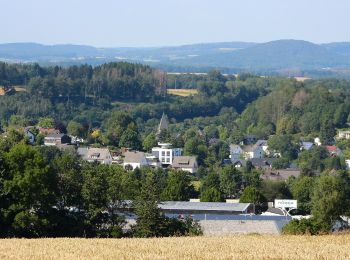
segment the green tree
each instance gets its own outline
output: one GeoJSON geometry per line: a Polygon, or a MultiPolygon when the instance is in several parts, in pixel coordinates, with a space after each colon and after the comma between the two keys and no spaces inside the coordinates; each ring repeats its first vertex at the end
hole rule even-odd
{"type": "Polygon", "coordinates": [[[135,212],[137,216],[136,224],[133,228],[133,232],[134,236],[139,237],[153,237],[160,236],[161,232],[163,219],[159,208],[158,207],[159,200],[157,192],[157,186],[154,174],[152,173],[147,175],[145,180],[142,186],[140,194],[134,202],[134,206],[135,212]]]}
{"type": "Polygon", "coordinates": [[[55,126],[55,122],[53,118],[49,117],[43,117],[39,118],[38,126],[40,127],[47,128],[53,128],[55,126]]]}
{"type": "Polygon", "coordinates": [[[297,179],[292,183],[291,187],[291,191],[294,199],[298,200],[298,207],[297,211],[301,213],[302,214],[310,214],[311,211],[313,190],[315,185],[315,178],[313,177],[304,176],[297,179]]]}
{"type": "Polygon", "coordinates": [[[74,121],[70,121],[68,124],[67,129],[68,133],[73,136],[82,137],[86,137],[86,133],[85,129],[83,125],[79,123],[74,121]]]}
{"type": "Polygon", "coordinates": [[[50,220],[49,216],[53,206],[55,205],[57,188],[55,184],[57,183],[55,174],[45,162],[40,153],[34,148],[23,143],[19,143],[12,147],[8,153],[5,153],[5,163],[7,170],[3,176],[3,194],[7,194],[7,207],[2,208],[2,212],[6,212],[6,216],[5,220],[7,228],[8,235],[31,237],[47,236],[50,225],[50,220]]]}
{"type": "Polygon", "coordinates": [[[142,145],[144,150],[150,152],[152,148],[157,146],[157,144],[156,135],[153,133],[151,133],[143,140],[142,145]]]}
{"type": "Polygon", "coordinates": [[[314,189],[314,193],[312,199],[312,214],[318,223],[322,224],[322,229],[325,231],[329,231],[336,220],[339,220],[340,216],[345,213],[347,209],[344,205],[344,201],[347,201],[345,192],[346,188],[343,182],[338,176],[330,175],[325,174],[318,178],[317,184],[314,189]]]}
{"type": "Polygon", "coordinates": [[[188,200],[195,195],[195,191],[193,186],[187,173],[183,171],[171,171],[169,174],[167,181],[167,185],[163,191],[162,194],[162,198],[163,200],[174,201],[186,201],[188,200]]]}
{"type": "Polygon", "coordinates": [[[227,165],[221,170],[220,179],[220,189],[222,192],[224,197],[227,198],[234,198],[238,196],[242,183],[242,175],[240,171],[236,169],[233,165],[227,165]]]}
{"type": "Polygon", "coordinates": [[[256,188],[251,186],[249,186],[245,188],[239,200],[240,203],[253,203],[255,206],[255,211],[258,213],[262,212],[263,210],[267,208],[266,205],[267,200],[266,199],[262,193],[256,188]]]}
{"type": "Polygon", "coordinates": [[[119,147],[125,147],[129,148],[133,150],[138,150],[141,146],[141,144],[138,132],[128,128],[122,135],[119,142],[119,147]]]}

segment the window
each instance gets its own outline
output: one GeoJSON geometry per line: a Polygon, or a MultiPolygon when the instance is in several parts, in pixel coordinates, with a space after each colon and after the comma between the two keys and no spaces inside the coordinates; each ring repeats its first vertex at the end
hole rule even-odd
{"type": "Polygon", "coordinates": [[[162,151],[162,156],[165,156],[165,151],[162,151]]]}
{"type": "Polygon", "coordinates": [[[165,161],[165,158],[162,158],[162,163],[166,162],[165,161]]]}
{"type": "Polygon", "coordinates": [[[170,151],[167,151],[166,155],[167,153],[167,156],[170,156],[170,151]]]}
{"type": "Polygon", "coordinates": [[[168,163],[170,163],[170,158],[167,158],[166,161],[168,163]]]}

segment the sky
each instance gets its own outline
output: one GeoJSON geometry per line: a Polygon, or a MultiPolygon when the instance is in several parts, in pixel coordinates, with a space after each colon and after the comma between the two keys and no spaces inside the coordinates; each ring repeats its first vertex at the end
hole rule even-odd
{"type": "Polygon", "coordinates": [[[197,43],[237,41],[260,42],[282,39],[297,39],[321,43],[341,41],[350,41],[350,0],[345,0],[0,0],[0,43],[21,42],[35,42],[45,44],[81,44],[99,47],[113,47],[170,46],[197,43]]]}

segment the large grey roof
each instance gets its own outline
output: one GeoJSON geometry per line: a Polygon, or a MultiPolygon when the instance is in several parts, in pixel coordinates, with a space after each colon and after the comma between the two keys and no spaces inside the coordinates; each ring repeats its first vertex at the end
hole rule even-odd
{"type": "Polygon", "coordinates": [[[124,163],[140,163],[146,160],[145,154],[143,152],[133,151],[129,151],[125,153],[124,163]]]}
{"type": "Polygon", "coordinates": [[[175,156],[172,165],[173,168],[191,168],[196,167],[197,163],[196,158],[193,156],[175,156]]]}
{"type": "Polygon", "coordinates": [[[197,202],[175,201],[164,201],[166,202],[162,202],[158,205],[160,209],[164,210],[165,211],[194,211],[217,212],[228,212],[226,213],[235,212],[245,212],[248,208],[250,205],[250,203],[236,203],[214,202],[197,202]]]}

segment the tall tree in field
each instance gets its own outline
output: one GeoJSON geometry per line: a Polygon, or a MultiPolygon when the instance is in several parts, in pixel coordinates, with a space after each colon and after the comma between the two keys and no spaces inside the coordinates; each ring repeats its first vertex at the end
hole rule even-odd
{"type": "Polygon", "coordinates": [[[140,194],[134,203],[135,212],[137,216],[137,220],[134,229],[134,236],[139,237],[151,237],[160,236],[162,227],[163,219],[159,208],[158,207],[159,200],[157,192],[157,186],[154,174],[152,171],[147,176],[142,186],[140,194]]]}

